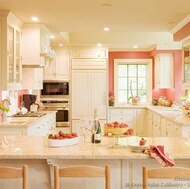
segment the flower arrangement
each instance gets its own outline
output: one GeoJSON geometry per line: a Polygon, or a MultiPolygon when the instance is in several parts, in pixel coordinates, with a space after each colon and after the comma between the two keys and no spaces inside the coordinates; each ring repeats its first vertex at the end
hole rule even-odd
{"type": "Polygon", "coordinates": [[[109,102],[115,102],[115,96],[113,92],[111,91],[109,91],[109,102]]]}
{"type": "Polygon", "coordinates": [[[0,103],[0,110],[4,113],[5,112],[9,112],[9,109],[4,106],[4,105],[0,103]]]}

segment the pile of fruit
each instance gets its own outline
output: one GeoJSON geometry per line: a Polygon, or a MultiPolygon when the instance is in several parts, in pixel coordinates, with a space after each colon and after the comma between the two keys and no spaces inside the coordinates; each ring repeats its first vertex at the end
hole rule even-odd
{"type": "Polygon", "coordinates": [[[145,145],[147,141],[143,138],[141,138],[140,142],[139,140],[139,145],[142,146],[144,146],[145,145]]]}
{"type": "Polygon", "coordinates": [[[77,133],[73,132],[74,133],[64,133],[63,131],[59,131],[59,133],[55,134],[50,134],[48,135],[48,139],[53,139],[57,140],[60,139],[58,140],[69,139],[78,137],[77,133]]]}

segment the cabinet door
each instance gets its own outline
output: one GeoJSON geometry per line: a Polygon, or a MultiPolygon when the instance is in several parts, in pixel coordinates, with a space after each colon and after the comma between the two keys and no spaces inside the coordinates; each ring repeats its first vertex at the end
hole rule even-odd
{"type": "Polygon", "coordinates": [[[20,38],[21,32],[13,25],[9,23],[8,26],[8,50],[7,48],[8,56],[8,89],[12,90],[13,89],[21,89],[22,85],[21,84],[21,69],[20,52],[20,38]]]}
{"type": "Polygon", "coordinates": [[[106,102],[105,98],[106,88],[106,70],[73,70],[72,75],[72,119],[79,119],[85,117],[93,118],[93,113],[95,108],[99,109],[98,110],[98,118],[101,119],[106,119],[106,102]]]}
{"type": "Polygon", "coordinates": [[[162,116],[161,115],[160,122],[160,136],[162,137],[167,136],[167,131],[166,118],[162,116]]]}
{"type": "Polygon", "coordinates": [[[69,51],[59,51],[61,52],[56,52],[56,60],[52,61],[48,67],[44,67],[44,71],[43,78],[45,80],[68,80],[70,77],[70,69],[69,63],[70,65],[69,51]]]}
{"type": "Polygon", "coordinates": [[[69,79],[69,51],[64,51],[66,52],[56,52],[56,79],[60,80],[65,79],[69,79]]]}
{"type": "Polygon", "coordinates": [[[143,109],[141,110],[137,110],[136,119],[137,123],[136,124],[136,132],[137,136],[147,136],[147,111],[143,109]]]}
{"type": "Polygon", "coordinates": [[[42,89],[43,87],[42,76],[43,78],[43,68],[25,68],[21,69],[23,70],[23,77],[22,88],[25,89],[42,89]]]}
{"type": "Polygon", "coordinates": [[[174,76],[173,65],[173,54],[160,54],[156,56],[154,60],[155,60],[154,64],[155,68],[154,70],[155,78],[155,88],[173,88],[173,84],[174,84],[173,80],[174,76]]]}
{"type": "Polygon", "coordinates": [[[149,137],[152,137],[152,129],[153,125],[152,116],[152,112],[148,111],[148,129],[147,133],[149,137]]]}

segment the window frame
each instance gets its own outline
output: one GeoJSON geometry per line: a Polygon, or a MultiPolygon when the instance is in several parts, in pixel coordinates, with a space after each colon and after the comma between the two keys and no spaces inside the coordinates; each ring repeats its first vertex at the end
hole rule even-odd
{"type": "Polygon", "coordinates": [[[118,65],[125,64],[146,64],[147,66],[147,82],[148,80],[147,85],[147,102],[143,104],[150,104],[152,100],[152,74],[153,76],[152,71],[152,59],[114,59],[114,91],[115,97],[116,99],[115,104],[118,104],[117,98],[118,100],[118,65]]]}

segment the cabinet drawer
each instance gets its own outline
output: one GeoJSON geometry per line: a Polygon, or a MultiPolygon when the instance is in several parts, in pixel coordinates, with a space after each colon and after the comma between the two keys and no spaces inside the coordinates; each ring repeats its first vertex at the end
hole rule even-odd
{"type": "Polygon", "coordinates": [[[117,115],[124,116],[122,115],[127,116],[133,116],[134,114],[134,110],[132,109],[111,109],[109,110],[110,116],[117,115]]]}
{"type": "Polygon", "coordinates": [[[117,116],[113,115],[115,116],[110,116],[109,118],[109,122],[114,122],[115,121],[127,123],[129,122],[133,122],[134,120],[135,119],[131,116],[117,116]]]}

